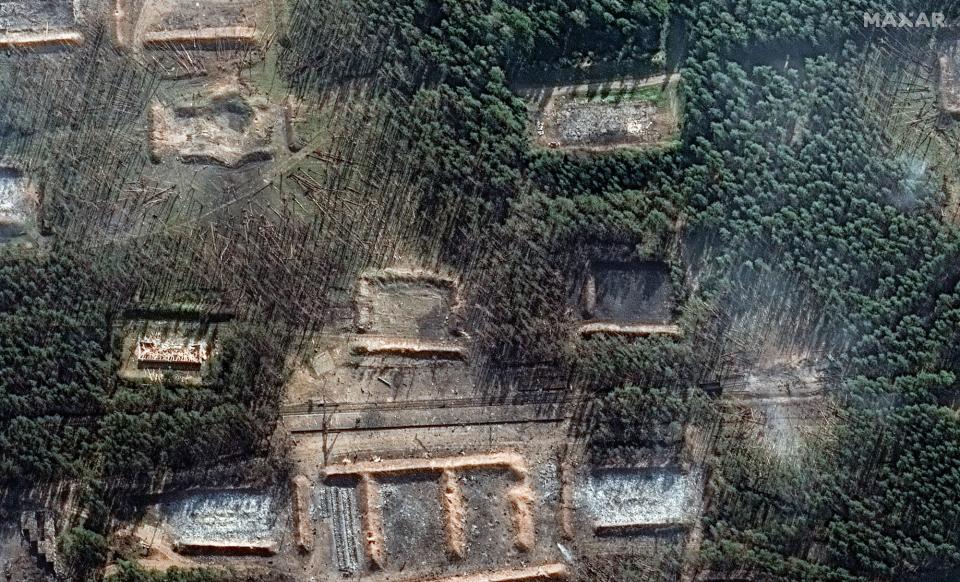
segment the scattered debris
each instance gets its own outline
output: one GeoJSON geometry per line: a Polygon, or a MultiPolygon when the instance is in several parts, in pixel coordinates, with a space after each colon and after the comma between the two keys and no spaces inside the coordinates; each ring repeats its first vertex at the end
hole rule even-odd
{"type": "Polygon", "coordinates": [[[592,85],[557,87],[547,89],[538,109],[534,115],[534,130],[536,143],[550,148],[603,149],[618,147],[655,147],[664,145],[675,139],[679,132],[679,111],[675,95],[676,77],[656,77],[615,83],[608,87],[602,84],[592,85]]]}
{"type": "MultiPolygon", "coordinates": [[[[326,479],[358,478],[358,496],[367,556],[373,569],[385,569],[390,545],[410,541],[415,537],[442,536],[448,555],[456,560],[465,559],[468,550],[467,521],[468,517],[467,504],[478,498],[465,495],[459,482],[458,473],[501,469],[514,483],[500,493],[510,512],[515,546],[519,551],[529,552],[535,544],[534,504],[535,496],[523,456],[513,453],[492,453],[432,459],[427,458],[380,460],[327,466],[324,472],[326,479]],[[404,513],[411,502],[425,503],[432,498],[437,510],[432,514],[439,516],[435,533],[431,534],[429,524],[418,518],[416,527],[425,530],[415,534],[412,521],[407,520],[404,513]]],[[[422,560],[425,556],[412,556],[409,549],[398,553],[409,560],[422,560]]],[[[430,513],[425,507],[421,513],[425,516],[430,513]]],[[[434,542],[431,547],[440,547],[434,542]]]]}
{"type": "Polygon", "coordinates": [[[57,549],[57,533],[55,516],[52,512],[39,510],[23,512],[20,517],[21,532],[25,540],[29,543],[32,554],[36,557],[41,568],[58,580],[66,580],[67,574],[66,569],[59,556],[57,549]]]}
{"type": "Polygon", "coordinates": [[[691,517],[695,515],[700,502],[702,485],[699,473],[685,474],[676,469],[638,468],[617,468],[613,469],[599,469],[592,472],[579,484],[575,494],[577,505],[587,510],[591,517],[597,534],[617,534],[683,527],[689,524],[691,517]]]}
{"type": "Polygon", "coordinates": [[[166,376],[184,384],[198,384],[202,382],[218,352],[217,335],[223,323],[208,323],[197,320],[171,320],[132,319],[121,322],[118,332],[122,337],[120,376],[128,380],[142,382],[158,382],[166,376]]]}
{"type": "Polygon", "coordinates": [[[198,371],[209,356],[208,346],[205,341],[194,341],[188,338],[177,338],[172,340],[168,338],[142,338],[137,341],[135,356],[139,368],[178,369],[198,371]]]}
{"type": "Polygon", "coordinates": [[[178,500],[163,504],[164,525],[174,541],[174,549],[181,554],[271,555],[277,552],[280,508],[272,495],[248,490],[212,491],[189,494],[178,500]]]}
{"type": "Polygon", "coordinates": [[[40,196],[27,178],[18,169],[0,166],[0,242],[7,243],[25,239],[37,229],[38,219],[40,208],[40,196]]]}
{"type": "Polygon", "coordinates": [[[330,521],[333,537],[333,552],[338,571],[348,574],[360,570],[361,558],[360,540],[356,534],[360,528],[360,518],[357,506],[357,496],[355,487],[351,486],[330,485],[320,487],[325,493],[326,511],[330,521]]]}

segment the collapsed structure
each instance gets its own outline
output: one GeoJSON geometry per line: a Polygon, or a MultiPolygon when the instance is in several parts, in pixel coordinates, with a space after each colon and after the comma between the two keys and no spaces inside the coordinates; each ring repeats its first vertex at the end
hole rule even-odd
{"type": "Polygon", "coordinates": [[[197,384],[203,381],[218,350],[217,338],[222,326],[227,325],[224,321],[208,321],[185,316],[185,319],[152,319],[135,317],[119,323],[117,333],[121,347],[122,358],[119,373],[122,378],[134,381],[156,382],[166,376],[185,384],[197,384]]]}
{"type": "Polygon", "coordinates": [[[142,338],[137,341],[135,357],[139,368],[177,369],[199,371],[209,355],[208,347],[206,341],[173,341],[160,338],[142,338]]]}
{"type": "Polygon", "coordinates": [[[524,552],[532,548],[535,534],[533,526],[532,509],[533,495],[526,465],[522,456],[512,453],[494,453],[441,459],[400,459],[391,461],[327,466],[324,471],[325,479],[352,477],[357,479],[366,555],[374,569],[383,569],[387,564],[382,511],[378,481],[383,478],[419,474],[433,474],[439,477],[437,502],[443,517],[444,544],[452,558],[462,559],[466,552],[464,497],[457,477],[458,473],[487,469],[504,469],[512,475],[517,483],[504,493],[511,509],[515,547],[524,552]]]}
{"type": "Polygon", "coordinates": [[[701,497],[702,481],[698,474],[685,473],[677,467],[652,468],[605,468],[592,471],[578,484],[575,495],[577,505],[588,510],[596,533],[600,535],[613,535],[681,528],[689,526],[695,515],[701,497]]]}
{"type": "Polygon", "coordinates": [[[134,530],[133,535],[140,540],[148,557],[154,555],[172,565],[189,565],[194,563],[180,556],[223,555],[228,556],[271,556],[277,553],[280,541],[280,527],[287,512],[286,507],[271,494],[254,490],[240,489],[236,490],[212,490],[191,492],[151,506],[147,511],[148,521],[134,530]]]}

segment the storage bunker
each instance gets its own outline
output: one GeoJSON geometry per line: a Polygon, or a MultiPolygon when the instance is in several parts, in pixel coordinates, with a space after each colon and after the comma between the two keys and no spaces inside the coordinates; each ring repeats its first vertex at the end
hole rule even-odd
{"type": "Polygon", "coordinates": [[[357,355],[383,354],[411,357],[458,359],[463,357],[466,348],[460,340],[464,335],[459,328],[459,288],[453,279],[428,271],[398,269],[386,269],[365,274],[360,278],[357,302],[357,330],[362,336],[353,343],[352,350],[357,355]]]}
{"type": "Polygon", "coordinates": [[[557,87],[549,89],[534,116],[537,144],[553,148],[602,149],[626,146],[648,148],[667,144],[679,134],[679,115],[676,93],[677,78],[673,76],[626,80],[604,84],[557,87]]]}
{"type": "Polygon", "coordinates": [[[60,45],[76,45],[82,43],[82,35],[73,29],[77,20],[75,0],[3,0],[0,4],[0,48],[16,47],[27,48],[33,47],[37,48],[54,47],[60,45]]]}
{"type": "Polygon", "coordinates": [[[585,511],[591,521],[596,535],[610,535],[654,532],[685,527],[694,519],[699,510],[702,498],[702,481],[699,473],[684,473],[678,468],[606,468],[594,470],[579,480],[574,491],[574,502],[578,510],[585,511]]]}
{"type": "Polygon", "coordinates": [[[0,243],[13,241],[18,238],[27,236],[37,228],[40,199],[39,195],[22,172],[14,168],[0,166],[0,243]]]}
{"type": "Polygon", "coordinates": [[[359,505],[355,481],[348,479],[335,479],[317,487],[315,505],[318,509],[319,516],[328,523],[331,535],[331,549],[333,556],[333,562],[338,570],[345,574],[351,574],[361,569],[365,564],[360,532],[362,527],[358,506],[359,505]]]}
{"type": "Polygon", "coordinates": [[[257,45],[261,42],[263,33],[262,27],[268,20],[270,3],[256,0],[131,0],[113,0],[117,3],[115,12],[117,41],[122,46],[128,45],[131,38],[138,47],[149,50],[219,50],[240,48],[257,45]]]}
{"type": "Polygon", "coordinates": [[[489,569],[491,562],[502,565],[512,561],[527,561],[535,543],[533,512],[535,497],[524,459],[514,453],[492,453],[437,459],[400,459],[327,466],[319,493],[319,506],[331,529],[333,556],[338,569],[346,573],[368,570],[434,571],[455,565],[466,573],[489,569]]]}
{"type": "Polygon", "coordinates": [[[271,555],[277,553],[286,508],[270,494],[251,490],[216,490],[190,493],[160,505],[160,510],[164,528],[172,539],[174,549],[180,554],[271,555]]]}
{"type": "Polygon", "coordinates": [[[184,383],[201,383],[218,351],[218,333],[222,323],[211,323],[194,320],[127,320],[121,327],[121,364],[119,372],[122,378],[135,381],[159,381],[167,374],[184,383]]]}
{"type": "Polygon", "coordinates": [[[676,305],[670,268],[668,264],[662,261],[644,260],[640,261],[594,261],[590,263],[581,297],[581,307],[584,321],[580,328],[580,334],[606,333],[630,335],[679,334],[679,328],[671,323],[676,305]]]}
{"type": "Polygon", "coordinates": [[[186,337],[179,337],[167,338],[155,336],[153,337],[142,337],[137,340],[134,357],[138,369],[174,370],[199,372],[209,356],[209,347],[205,340],[186,337]]]}
{"type": "Polygon", "coordinates": [[[176,156],[182,163],[216,165],[228,168],[238,168],[254,162],[274,159],[286,140],[287,135],[285,105],[273,105],[264,97],[247,94],[242,86],[220,86],[212,89],[203,97],[170,104],[157,102],[150,109],[150,148],[153,161],[159,163],[169,156],[176,156]]]}

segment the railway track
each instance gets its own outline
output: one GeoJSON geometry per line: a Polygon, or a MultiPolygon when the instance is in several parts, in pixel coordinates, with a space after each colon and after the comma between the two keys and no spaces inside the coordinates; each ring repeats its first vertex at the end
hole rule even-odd
{"type": "Polygon", "coordinates": [[[507,399],[499,399],[488,397],[432,399],[389,401],[352,402],[347,403],[325,402],[315,400],[281,407],[280,412],[282,416],[296,415],[327,412],[332,413],[357,412],[372,410],[412,410],[492,406],[543,405],[566,404],[576,400],[569,391],[552,391],[548,393],[517,394],[507,399]]]}
{"type": "Polygon", "coordinates": [[[546,397],[521,397],[500,401],[482,398],[419,400],[414,401],[354,403],[307,403],[286,407],[282,410],[283,422],[291,433],[342,432],[423,428],[439,428],[453,426],[511,425],[538,423],[560,423],[571,419],[578,402],[572,395],[557,393],[546,397]]]}

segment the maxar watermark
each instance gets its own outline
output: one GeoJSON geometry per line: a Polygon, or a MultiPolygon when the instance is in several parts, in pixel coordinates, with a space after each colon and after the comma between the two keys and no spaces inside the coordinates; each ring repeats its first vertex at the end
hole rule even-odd
{"type": "Polygon", "coordinates": [[[886,28],[943,28],[948,26],[944,13],[938,12],[933,12],[929,13],[923,12],[916,13],[912,12],[907,13],[901,12],[871,13],[865,12],[863,16],[863,23],[864,27],[886,28]]]}

